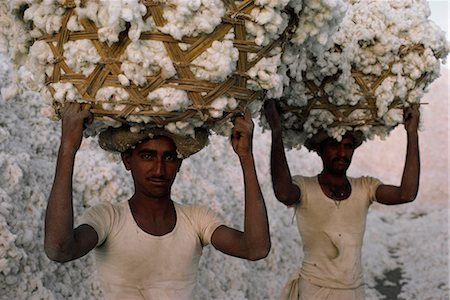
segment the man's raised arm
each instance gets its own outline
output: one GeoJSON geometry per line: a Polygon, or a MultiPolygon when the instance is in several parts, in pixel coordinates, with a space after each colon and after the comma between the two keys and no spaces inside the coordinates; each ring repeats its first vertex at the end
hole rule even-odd
{"type": "Polygon", "coordinates": [[[279,113],[273,99],[265,102],[265,116],[271,128],[272,135],[271,154],[271,174],[274,192],[277,199],[281,202],[288,206],[292,205],[298,202],[300,198],[300,190],[297,185],[293,184],[292,179],[287,162],[282,139],[282,128],[279,113]]]}
{"type": "Polygon", "coordinates": [[[244,228],[244,232],[225,226],[221,226],[216,229],[213,234],[211,240],[215,248],[227,254],[251,260],[257,260],[267,256],[271,248],[268,220],[265,204],[260,188],[256,172],[252,149],[253,125],[250,112],[246,111],[244,116],[236,118],[232,136],[232,145],[239,158],[243,172],[245,192],[245,205],[244,228]]]}
{"type": "Polygon", "coordinates": [[[407,135],[407,147],[405,163],[401,182],[400,186],[382,185],[377,188],[376,195],[377,201],[381,203],[390,205],[406,203],[413,201],[416,197],[418,192],[420,172],[420,157],[419,152],[418,129],[420,113],[418,107],[413,107],[406,108],[404,112],[404,124],[407,135]]]}
{"type": "Polygon", "coordinates": [[[82,225],[74,230],[73,225],[72,183],[73,168],[74,169],[75,156],[81,144],[82,139],[83,125],[86,120],[90,117],[90,113],[85,110],[81,110],[80,104],[71,103],[66,105],[62,118],[62,126],[61,143],[58,153],[55,176],[53,184],[48,201],[45,219],[45,229],[44,246],[47,256],[51,259],[60,262],[70,261],[86,254],[95,247],[98,238],[97,234],[93,228],[86,225],[82,225]]]}

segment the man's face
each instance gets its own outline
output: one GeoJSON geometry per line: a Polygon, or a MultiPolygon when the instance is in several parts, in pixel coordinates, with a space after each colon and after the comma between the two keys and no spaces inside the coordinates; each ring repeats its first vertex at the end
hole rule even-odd
{"type": "Polygon", "coordinates": [[[126,169],[131,171],[135,186],[136,192],[151,198],[170,198],[170,190],[181,165],[182,160],[177,157],[176,147],[174,143],[170,138],[163,136],[158,136],[137,145],[135,149],[122,153],[122,158],[126,169]]]}
{"type": "Polygon", "coordinates": [[[334,139],[329,138],[322,143],[319,154],[323,162],[324,170],[336,175],[341,175],[345,174],[350,165],[354,151],[355,145],[353,136],[349,135],[344,135],[340,143],[334,139]]]}

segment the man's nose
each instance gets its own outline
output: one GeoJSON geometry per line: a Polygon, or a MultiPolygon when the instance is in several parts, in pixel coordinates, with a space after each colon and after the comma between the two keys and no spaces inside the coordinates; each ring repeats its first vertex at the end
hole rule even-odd
{"type": "Polygon", "coordinates": [[[154,169],[156,177],[157,176],[163,176],[165,173],[165,164],[163,159],[157,159],[155,163],[155,169],[154,169]]]}
{"type": "Polygon", "coordinates": [[[337,149],[337,152],[339,156],[344,156],[345,154],[345,146],[341,144],[340,144],[337,149]]]}

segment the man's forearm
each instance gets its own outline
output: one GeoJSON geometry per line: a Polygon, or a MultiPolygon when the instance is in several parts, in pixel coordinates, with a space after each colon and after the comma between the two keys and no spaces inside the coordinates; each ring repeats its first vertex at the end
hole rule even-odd
{"type": "Polygon", "coordinates": [[[406,155],[405,164],[400,187],[401,193],[400,197],[405,200],[410,201],[414,200],[416,196],[418,191],[420,172],[420,159],[419,148],[418,135],[417,131],[407,132],[407,148],[406,155]]]}
{"type": "Polygon", "coordinates": [[[73,238],[73,215],[72,192],[72,178],[76,151],[69,149],[65,149],[61,145],[58,155],[55,177],[48,201],[45,219],[45,251],[50,258],[58,260],[60,256],[65,256],[71,249],[73,238]]]}
{"type": "Polygon", "coordinates": [[[249,251],[250,259],[259,259],[265,257],[269,253],[271,245],[267,213],[256,172],[253,156],[251,156],[241,160],[241,164],[243,171],[245,191],[245,206],[244,229],[244,240],[246,247],[249,251]]]}
{"type": "Polygon", "coordinates": [[[290,203],[297,200],[299,196],[294,189],[292,182],[292,178],[289,169],[284,149],[282,138],[281,129],[279,130],[273,130],[272,133],[271,158],[270,160],[271,170],[271,174],[273,185],[274,193],[278,200],[284,203],[290,203]]]}

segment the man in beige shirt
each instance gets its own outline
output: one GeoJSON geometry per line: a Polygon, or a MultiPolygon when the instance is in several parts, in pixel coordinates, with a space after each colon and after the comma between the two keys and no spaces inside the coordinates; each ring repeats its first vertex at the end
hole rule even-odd
{"type": "Polygon", "coordinates": [[[389,206],[414,201],[418,191],[420,168],[418,137],[419,112],[417,107],[404,110],[404,124],[407,134],[407,150],[403,174],[400,186],[384,185],[377,179],[370,177],[350,178],[346,173],[350,165],[354,151],[362,142],[362,135],[357,132],[347,132],[339,142],[321,132],[306,141],[305,146],[319,155],[323,164],[323,169],[320,174],[312,177],[296,176],[291,177],[283,146],[281,120],[274,101],[270,100],[265,104],[265,114],[272,131],[271,162],[271,170],[273,186],[276,198],[287,206],[294,208],[298,227],[303,243],[304,258],[300,271],[290,277],[287,284],[282,292],[281,299],[322,300],[364,300],[364,287],[361,262],[361,252],[367,212],[371,203],[375,201],[389,206]]]}
{"type": "MultiPolygon", "coordinates": [[[[66,107],[62,117],[62,133],[53,186],[49,197],[45,221],[45,251],[50,259],[60,262],[67,262],[83,256],[95,248],[95,259],[104,295],[108,299],[193,299],[196,280],[196,272],[203,247],[210,244],[223,253],[250,260],[256,260],[266,257],[270,249],[269,229],[266,210],[256,173],[252,149],[253,123],[249,111],[235,119],[231,143],[241,163],[244,177],[245,201],[244,232],[224,225],[210,209],[196,205],[184,205],[171,200],[171,188],[183,159],[193,153],[183,148],[190,143],[179,143],[178,139],[169,133],[154,129],[133,141],[133,135],[127,133],[120,142],[114,143],[115,130],[108,138],[101,138],[107,147],[120,149],[125,168],[130,171],[134,182],[135,192],[131,198],[116,205],[105,202],[88,209],[82,217],[80,225],[74,228],[72,202],[72,174],[76,155],[81,143],[84,122],[90,117],[90,112],[81,109],[80,104],[71,104],[66,107]]],[[[201,147],[194,148],[197,152],[201,147]]]]}

